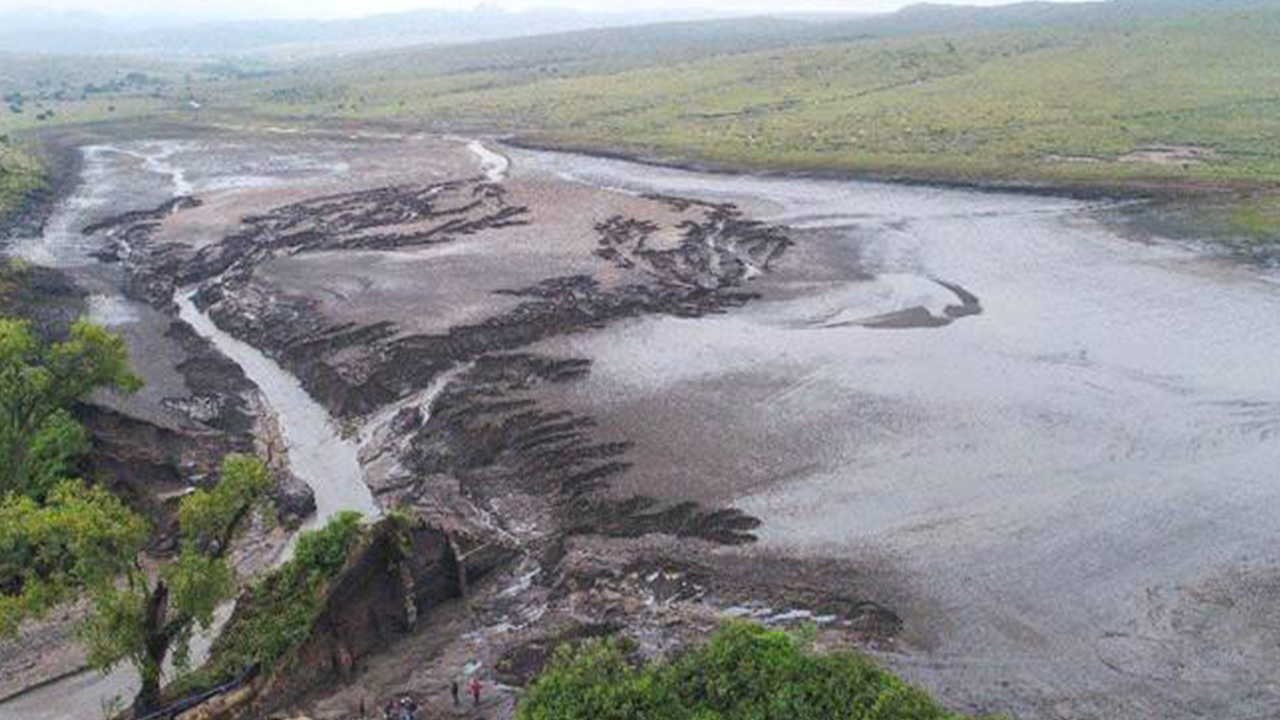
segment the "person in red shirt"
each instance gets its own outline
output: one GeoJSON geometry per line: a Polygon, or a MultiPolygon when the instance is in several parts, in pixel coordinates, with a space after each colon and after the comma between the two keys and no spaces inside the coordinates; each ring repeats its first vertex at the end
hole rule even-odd
{"type": "Polygon", "coordinates": [[[478,707],[480,703],[482,684],[478,677],[474,677],[469,684],[469,689],[472,695],[474,705],[478,707]]]}

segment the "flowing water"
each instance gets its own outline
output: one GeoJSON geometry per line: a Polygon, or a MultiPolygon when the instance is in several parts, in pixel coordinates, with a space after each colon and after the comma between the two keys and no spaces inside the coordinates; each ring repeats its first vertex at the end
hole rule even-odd
{"type": "Polygon", "coordinates": [[[220,330],[194,303],[191,292],[183,292],[177,298],[181,318],[214,344],[223,354],[238,364],[246,375],[261,391],[276,414],[287,446],[291,470],[311,487],[315,495],[317,509],[309,527],[323,526],[334,514],[345,511],[357,511],[369,517],[377,516],[379,511],[368,486],[364,482],[355,442],[344,437],[325,409],[309,396],[297,379],[260,351],[220,330]]]}

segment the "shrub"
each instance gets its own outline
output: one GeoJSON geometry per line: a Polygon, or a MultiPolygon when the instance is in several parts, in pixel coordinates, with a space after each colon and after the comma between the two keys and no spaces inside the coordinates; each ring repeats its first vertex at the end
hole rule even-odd
{"type": "Polygon", "coordinates": [[[592,640],[559,649],[548,669],[530,686],[517,711],[517,720],[959,720],[960,716],[943,709],[924,692],[909,685],[858,654],[846,651],[822,655],[809,651],[798,637],[744,623],[731,623],[714,633],[707,643],[670,662],[636,666],[628,662],[628,645],[617,639],[592,640]]]}
{"type": "Polygon", "coordinates": [[[299,538],[292,559],[251,588],[239,602],[244,610],[220,636],[213,650],[211,663],[189,685],[215,684],[235,677],[254,666],[271,667],[304,641],[323,608],[326,585],[342,571],[350,555],[362,536],[361,514],[346,511],[334,517],[324,528],[303,533],[299,538]]]}

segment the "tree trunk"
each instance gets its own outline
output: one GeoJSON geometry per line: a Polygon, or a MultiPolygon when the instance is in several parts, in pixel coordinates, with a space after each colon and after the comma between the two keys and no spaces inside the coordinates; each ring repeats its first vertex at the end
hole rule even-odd
{"type": "Polygon", "coordinates": [[[133,704],[133,718],[140,718],[160,709],[161,693],[161,684],[165,659],[172,641],[172,637],[167,620],[168,590],[166,583],[160,581],[152,592],[147,604],[147,617],[145,626],[148,630],[144,648],[147,656],[144,668],[139,668],[141,676],[141,685],[133,704]]]}
{"type": "Polygon", "coordinates": [[[134,702],[132,712],[135,719],[143,717],[159,709],[160,699],[160,672],[146,672],[142,678],[140,688],[134,702]]]}

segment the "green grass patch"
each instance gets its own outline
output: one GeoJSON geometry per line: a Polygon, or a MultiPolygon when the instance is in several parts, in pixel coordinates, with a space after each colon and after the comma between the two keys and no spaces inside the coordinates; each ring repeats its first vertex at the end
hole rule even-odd
{"type": "Polygon", "coordinates": [[[7,138],[0,146],[0,222],[4,221],[10,214],[18,209],[34,193],[46,187],[46,180],[43,170],[38,161],[12,146],[7,138]]]}
{"type": "Polygon", "coordinates": [[[764,48],[745,40],[704,54],[652,33],[617,37],[622,49],[571,46],[568,39],[498,43],[325,63],[226,90],[238,107],[273,117],[409,121],[427,126],[503,131],[565,147],[612,149],[748,169],[814,169],[944,180],[1280,188],[1280,150],[1272,140],[1279,134],[1280,10],[1239,8],[1090,23],[957,27],[861,36],[854,25],[842,33],[798,33],[764,48]],[[1161,147],[1189,148],[1195,157],[1161,156],[1161,147]]]}
{"type": "Polygon", "coordinates": [[[636,666],[628,661],[628,646],[618,639],[592,640],[559,649],[552,663],[530,687],[518,706],[516,720],[959,720],[962,716],[946,711],[921,690],[914,688],[860,655],[850,652],[817,654],[799,637],[745,623],[732,623],[713,634],[709,641],[671,661],[636,666]]]}

